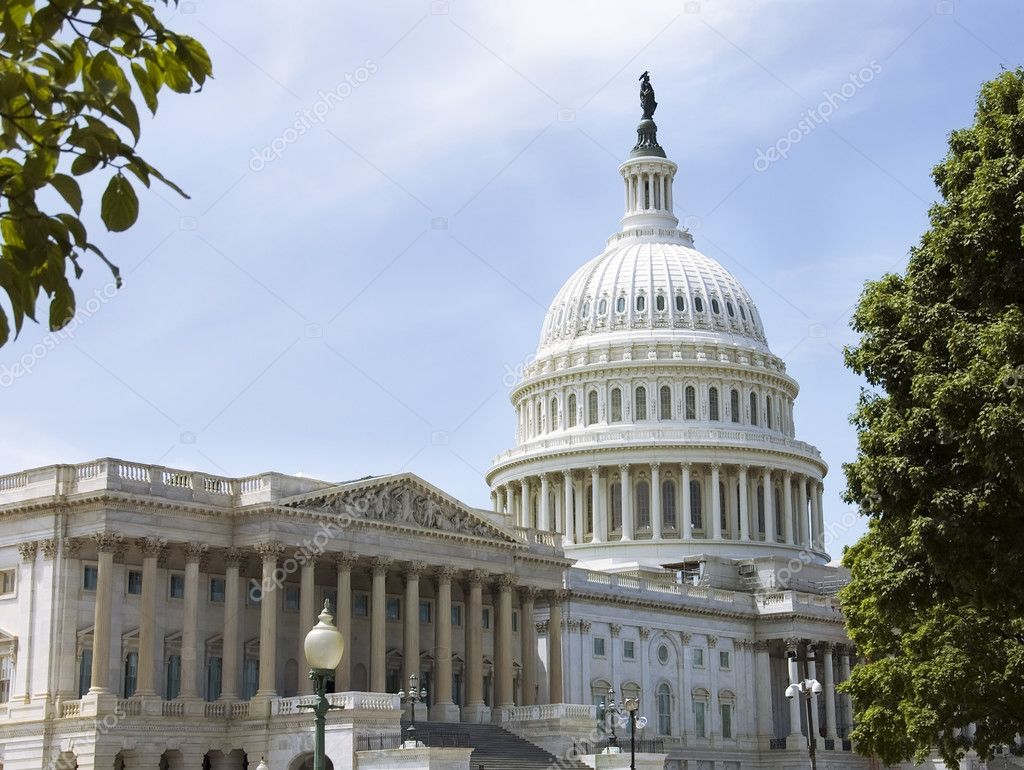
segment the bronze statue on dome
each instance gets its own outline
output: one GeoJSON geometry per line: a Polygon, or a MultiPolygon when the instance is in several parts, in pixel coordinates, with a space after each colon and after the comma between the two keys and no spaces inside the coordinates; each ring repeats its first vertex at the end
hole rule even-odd
{"type": "Polygon", "coordinates": [[[650,81],[649,71],[645,71],[640,77],[640,100],[643,113],[642,118],[646,120],[652,119],[657,106],[655,99],[655,93],[650,81]]]}

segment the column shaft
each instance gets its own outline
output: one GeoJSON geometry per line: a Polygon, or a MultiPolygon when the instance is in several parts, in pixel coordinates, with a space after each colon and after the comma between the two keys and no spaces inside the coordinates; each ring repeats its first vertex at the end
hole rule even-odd
{"type": "Polygon", "coordinates": [[[836,698],[834,675],[833,646],[827,643],[824,647],[823,674],[823,688],[825,700],[826,739],[837,739],[836,698]]]}
{"type": "Polygon", "coordinates": [[[772,701],[770,661],[768,643],[760,640],[754,642],[755,686],[756,693],[757,733],[760,738],[774,738],[774,731],[772,715],[772,701]]]}
{"type": "Polygon", "coordinates": [[[765,536],[766,543],[775,543],[777,538],[776,529],[776,519],[774,505],[774,491],[772,486],[771,471],[768,467],[763,470],[763,477],[762,484],[764,492],[765,536]]]}
{"type": "Polygon", "coordinates": [[[624,464],[619,466],[620,471],[621,509],[622,518],[621,527],[621,541],[629,541],[633,539],[634,531],[633,502],[633,498],[631,486],[630,467],[624,464]]]}
{"type": "Polygon", "coordinates": [[[482,640],[482,583],[484,576],[482,572],[475,571],[469,575],[469,596],[467,616],[466,647],[466,670],[467,706],[477,710],[483,707],[482,640]]]}
{"type": "MultiPolygon", "coordinates": [[[[421,566],[416,563],[408,567],[405,572],[405,588],[403,624],[403,649],[404,673],[402,685],[402,689],[407,689],[410,676],[414,674],[419,678],[420,666],[419,581],[421,566]]],[[[434,617],[435,628],[441,624],[442,616],[434,617]]]]}
{"type": "Polygon", "coordinates": [[[550,608],[548,630],[548,663],[549,685],[549,703],[555,703],[564,702],[563,685],[562,623],[562,610],[563,592],[553,592],[549,597],[550,608]]]}
{"type": "Polygon", "coordinates": [[[238,695],[239,623],[241,608],[240,593],[240,565],[241,553],[235,553],[232,548],[226,557],[224,609],[222,640],[221,699],[235,699],[238,695]]]}
{"type": "Polygon", "coordinates": [[[297,690],[298,694],[311,694],[313,690],[313,681],[307,676],[310,668],[305,656],[304,646],[305,636],[308,632],[318,621],[319,612],[317,606],[315,591],[315,562],[311,557],[300,569],[300,589],[298,631],[297,640],[298,683],[297,690]]]}
{"type": "Polygon", "coordinates": [[[712,504],[711,519],[711,529],[713,540],[722,540],[721,516],[722,510],[722,503],[720,491],[720,477],[719,475],[720,467],[717,463],[712,465],[711,482],[712,489],[711,492],[712,504]]]}
{"type": "Polygon", "coordinates": [[[601,504],[602,500],[602,495],[600,494],[601,482],[599,469],[596,465],[591,468],[591,498],[593,525],[592,538],[592,542],[597,543],[601,543],[605,542],[606,533],[604,511],[601,504]]]}
{"type": "Polygon", "coordinates": [[[682,509],[680,513],[681,537],[689,540],[692,536],[692,525],[690,481],[690,465],[684,462],[681,466],[681,493],[682,509]]]}
{"type": "Polygon", "coordinates": [[[792,476],[791,471],[785,471],[784,476],[783,494],[784,510],[783,525],[785,542],[790,545],[795,544],[795,537],[793,522],[792,476]]]}
{"type": "Polygon", "coordinates": [[[98,543],[98,571],[95,604],[90,694],[101,694],[109,692],[109,683],[111,635],[112,585],[113,557],[113,544],[98,543]]]}
{"type": "Polygon", "coordinates": [[[536,634],[536,626],[534,620],[534,614],[536,590],[528,587],[523,589],[520,594],[520,633],[522,649],[522,696],[521,705],[536,705],[536,692],[537,651],[536,634]]]}
{"type": "Polygon", "coordinates": [[[798,482],[798,514],[799,544],[806,547],[809,543],[807,483],[806,477],[800,476],[798,482]]]}
{"type": "Polygon", "coordinates": [[[434,665],[435,673],[433,706],[431,710],[431,718],[437,721],[457,721],[457,711],[452,699],[452,602],[451,595],[452,579],[456,571],[450,567],[442,567],[437,574],[437,583],[436,602],[438,614],[434,625],[435,633],[435,654],[434,665]]]}
{"type": "Polygon", "coordinates": [[[746,541],[750,540],[748,510],[748,479],[747,466],[740,466],[739,469],[739,539],[746,541]]]}
{"type": "Polygon", "coordinates": [[[652,539],[657,540],[662,539],[663,533],[663,518],[660,472],[660,463],[651,463],[650,505],[652,533],[652,539]]]}
{"type": "Polygon", "coordinates": [[[520,526],[527,527],[533,527],[531,512],[529,483],[527,479],[523,478],[520,482],[521,487],[520,504],[520,526]]]}
{"type": "Polygon", "coordinates": [[[576,525],[573,501],[574,500],[572,475],[571,471],[563,471],[563,501],[562,505],[563,515],[563,523],[564,545],[573,545],[575,541],[575,535],[576,525]]]}
{"type": "Polygon", "coordinates": [[[372,569],[371,600],[370,691],[379,693],[386,691],[386,578],[391,559],[378,557],[374,560],[372,569]]]}
{"type": "Polygon", "coordinates": [[[539,520],[537,524],[537,528],[545,532],[551,530],[551,514],[549,502],[550,490],[550,485],[549,476],[546,472],[541,475],[541,481],[539,507],[539,520]]]}
{"type": "Polygon", "coordinates": [[[498,645],[498,651],[496,655],[496,667],[495,678],[498,685],[496,704],[499,708],[507,708],[513,705],[512,624],[512,601],[511,594],[514,584],[514,578],[510,575],[503,575],[499,578],[498,645]]]}
{"type": "Polygon", "coordinates": [[[337,574],[336,591],[335,623],[346,642],[342,658],[336,670],[335,677],[335,690],[339,692],[349,691],[351,687],[351,646],[352,642],[351,621],[352,614],[351,571],[355,560],[352,555],[343,553],[336,557],[337,574]]]}
{"type": "Polygon", "coordinates": [[[260,648],[258,697],[276,697],[276,650],[278,593],[275,586],[275,575],[278,559],[283,549],[279,544],[265,543],[258,547],[262,557],[262,574],[260,608],[260,648]]]}
{"type": "Polygon", "coordinates": [[[142,542],[143,555],[142,589],[140,611],[138,673],[136,693],[140,695],[155,695],[155,672],[156,612],[157,573],[159,546],[154,546],[147,550],[148,542],[142,542]]]}
{"type": "MultiPolygon", "coordinates": [[[[803,705],[803,696],[799,696],[788,699],[790,723],[790,737],[799,737],[802,735],[801,726],[801,713],[803,705]]],[[[798,684],[800,680],[798,666],[798,662],[795,657],[788,657],[789,680],[790,684],[798,684]]],[[[786,652],[791,653],[795,653],[797,649],[796,644],[791,644],[786,652]]],[[[797,746],[787,746],[787,748],[797,748],[797,746]]]]}

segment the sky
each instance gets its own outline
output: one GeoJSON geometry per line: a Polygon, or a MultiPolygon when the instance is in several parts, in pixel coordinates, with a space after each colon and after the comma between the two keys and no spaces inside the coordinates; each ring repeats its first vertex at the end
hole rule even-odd
{"type": "Polygon", "coordinates": [[[214,78],[198,95],[164,95],[155,119],[144,122],[140,153],[189,192],[187,201],[168,189],[142,190],[140,221],[127,233],[106,233],[97,216],[103,173],[85,185],[90,235],[123,272],[124,288],[113,291],[109,272],[94,259],[77,285],[79,317],[63,335],[32,324],[0,351],[0,473],[108,456],[233,476],[272,470],[335,481],[410,470],[473,506],[490,507],[484,475],[493,457],[515,442],[510,390],[536,345],[547,305],[576,268],[599,253],[623,213],[618,168],[636,139],[638,76],[649,69],[657,93],[659,141],[677,165],[675,210],[700,249],[738,276],[758,304],[771,347],[802,387],[795,406],[797,436],[819,447],[830,467],[825,484],[825,517],[833,555],[865,530],[842,499],[843,464],[856,456],[856,435],[848,421],[863,383],[843,365],[842,348],[856,340],[848,322],[864,282],[903,268],[937,195],[929,171],[945,155],[949,131],[970,125],[979,84],[1023,62],[1024,5],[1011,1],[725,2],[474,2],[459,0],[348,4],[320,2],[232,4],[184,0],[166,15],[169,26],[202,40],[213,58],[214,78]]]}

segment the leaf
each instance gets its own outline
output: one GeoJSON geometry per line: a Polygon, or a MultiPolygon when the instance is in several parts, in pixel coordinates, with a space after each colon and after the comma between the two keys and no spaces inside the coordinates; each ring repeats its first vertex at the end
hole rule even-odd
{"type": "Polygon", "coordinates": [[[103,194],[101,204],[101,217],[108,230],[116,232],[124,231],[133,225],[137,219],[139,203],[135,192],[129,181],[121,173],[113,176],[103,194]]]}
{"type": "Polygon", "coordinates": [[[1,306],[0,308],[0,346],[2,346],[8,342],[10,333],[9,323],[5,312],[1,306]]]}
{"type": "Polygon", "coordinates": [[[81,190],[77,182],[73,177],[63,174],[57,173],[50,180],[50,185],[54,187],[77,214],[81,213],[83,201],[81,190]]]}
{"type": "Polygon", "coordinates": [[[57,331],[69,323],[75,315],[75,297],[66,279],[61,286],[54,292],[49,309],[49,325],[50,331],[57,331]]]}
{"type": "Polygon", "coordinates": [[[148,72],[143,66],[136,62],[132,62],[131,67],[132,73],[147,106],[151,113],[155,114],[158,104],[156,90],[148,72]]]}
{"type": "Polygon", "coordinates": [[[99,164],[101,159],[99,155],[91,153],[88,153],[76,156],[71,165],[71,172],[78,177],[89,172],[96,168],[99,164]]]}

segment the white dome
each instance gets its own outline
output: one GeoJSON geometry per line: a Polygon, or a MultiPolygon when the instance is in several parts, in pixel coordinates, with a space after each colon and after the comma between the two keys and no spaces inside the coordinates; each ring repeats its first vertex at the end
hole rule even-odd
{"type": "Polygon", "coordinates": [[[576,271],[560,289],[550,307],[543,326],[536,358],[541,359],[596,345],[619,344],[627,339],[638,342],[706,341],[710,344],[734,344],[768,353],[767,341],[757,308],[741,283],[718,262],[696,250],[688,233],[678,230],[642,231],[630,230],[613,237],[608,249],[576,271]]]}

